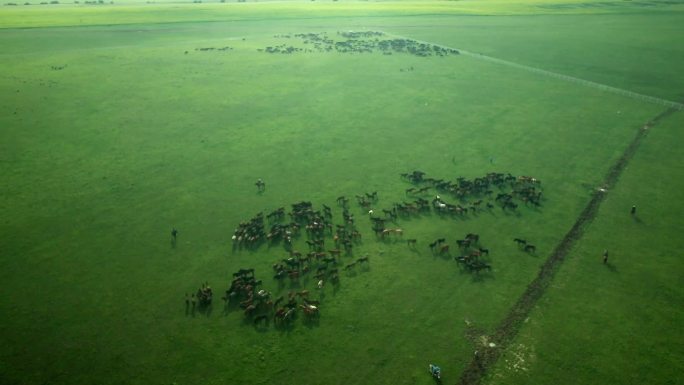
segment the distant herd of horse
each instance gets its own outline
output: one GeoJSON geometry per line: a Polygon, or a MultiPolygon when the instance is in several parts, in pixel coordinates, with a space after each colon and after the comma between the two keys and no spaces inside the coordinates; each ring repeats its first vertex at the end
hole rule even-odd
{"type": "MultiPolygon", "coordinates": [[[[289,326],[298,313],[303,314],[305,322],[318,322],[320,314],[320,300],[313,299],[311,293],[322,295],[325,286],[339,287],[341,272],[352,274],[358,268],[368,270],[370,256],[354,257],[354,247],[363,240],[350,207],[350,198],[341,196],[336,199],[337,207],[342,210],[341,223],[333,223],[332,208],[324,204],[317,210],[310,201],[302,201],[292,204],[289,211],[283,206],[269,212],[261,211],[251,219],[239,223],[232,236],[234,250],[241,249],[255,250],[263,244],[274,245],[281,242],[288,256],[273,263],[273,280],[277,283],[279,292],[289,283],[290,293],[274,297],[271,291],[262,288],[264,281],[255,278],[254,268],[243,268],[234,273],[229,287],[222,298],[225,311],[240,308],[246,318],[257,327],[264,327],[272,323],[277,327],[289,326]],[[298,251],[295,247],[296,240],[304,234],[306,238],[304,242],[308,251],[298,251]],[[311,280],[316,285],[309,290],[303,288],[311,280]]],[[[371,221],[371,227],[378,242],[405,242],[408,248],[416,250],[419,240],[412,238],[404,239],[404,229],[395,226],[398,218],[431,212],[456,217],[472,215],[498,207],[507,212],[515,212],[520,204],[530,205],[536,208],[541,205],[541,182],[532,177],[498,173],[490,173],[472,180],[458,178],[454,181],[430,178],[420,170],[400,175],[414,186],[405,189],[405,195],[413,201],[393,203],[389,209],[376,210],[379,194],[374,191],[355,196],[356,202],[371,221]],[[422,194],[432,194],[432,200],[422,198],[422,194]],[[440,195],[450,197],[454,202],[449,202],[440,195]]],[[[451,258],[453,250],[458,252],[453,258],[463,270],[475,274],[493,269],[489,261],[489,250],[482,246],[479,234],[469,233],[457,240],[453,249],[444,237],[427,244],[433,255],[451,258]]],[[[186,313],[210,310],[212,302],[212,290],[206,282],[191,296],[186,295],[186,313]]],[[[535,253],[536,247],[525,239],[514,238],[521,252],[535,253]]],[[[255,184],[260,192],[265,189],[265,184],[260,178],[255,184]]]]}
{"type": "Polygon", "coordinates": [[[290,54],[300,52],[308,53],[317,52],[321,53],[332,52],[351,54],[362,54],[380,52],[384,55],[391,55],[395,53],[403,53],[421,57],[458,55],[459,51],[452,48],[447,48],[410,39],[400,38],[385,38],[385,33],[372,31],[364,31],[362,32],[337,32],[338,40],[329,37],[327,33],[308,33],[275,35],[272,37],[282,39],[299,38],[306,48],[290,45],[282,44],[258,49],[258,51],[274,54],[290,54]]]}

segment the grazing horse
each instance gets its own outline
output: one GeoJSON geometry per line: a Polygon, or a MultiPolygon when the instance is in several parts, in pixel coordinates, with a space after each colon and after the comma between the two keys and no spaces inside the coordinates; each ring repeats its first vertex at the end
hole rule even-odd
{"type": "Polygon", "coordinates": [[[443,246],[442,244],[439,250],[439,254],[449,254],[449,246],[448,244],[444,244],[443,246]]]}
{"type": "Polygon", "coordinates": [[[252,316],[253,314],[256,310],[256,306],[254,304],[250,304],[252,305],[247,306],[244,311],[244,315],[248,317],[252,316]]]}
{"type": "Polygon", "coordinates": [[[265,321],[263,322],[266,323],[268,322],[268,316],[266,315],[261,315],[256,317],[255,316],[254,322],[253,320],[254,325],[258,325],[261,321],[265,321]]]}
{"type": "MultiPolygon", "coordinates": [[[[246,276],[247,274],[251,274],[252,278],[254,275],[254,269],[252,268],[246,269],[242,269],[242,268],[238,270],[237,275],[238,276],[246,276]]],[[[236,276],[235,274],[232,276],[236,276]]]]}
{"type": "Polygon", "coordinates": [[[464,240],[458,240],[456,241],[459,248],[468,248],[470,245],[470,240],[466,239],[464,240]]]}
{"type": "Polygon", "coordinates": [[[480,269],[481,270],[486,269],[491,272],[491,265],[488,264],[484,262],[479,261],[475,261],[467,265],[469,270],[474,271],[479,274],[480,269]]]}
{"type": "Polygon", "coordinates": [[[316,317],[320,315],[319,314],[318,307],[314,305],[306,304],[305,305],[301,304],[298,306],[303,310],[305,315],[310,318],[316,317]]]}
{"type": "Polygon", "coordinates": [[[282,320],[287,310],[284,306],[283,308],[279,308],[275,313],[274,316],[274,320],[282,320]]]}
{"type": "Polygon", "coordinates": [[[273,307],[278,307],[278,306],[284,299],[283,295],[282,297],[281,295],[280,298],[279,296],[273,304],[273,307]]]}
{"type": "Polygon", "coordinates": [[[415,247],[417,242],[417,240],[415,239],[408,239],[407,241],[407,245],[410,247],[415,247]]]}
{"type": "Polygon", "coordinates": [[[524,252],[525,251],[529,253],[534,253],[536,250],[536,246],[535,246],[531,244],[527,244],[524,248],[524,252]]]}
{"type": "Polygon", "coordinates": [[[515,242],[521,247],[525,245],[526,245],[527,241],[525,239],[515,238],[514,237],[514,242],[515,242]]]}
{"type": "Polygon", "coordinates": [[[479,234],[469,233],[464,238],[474,244],[479,242],[479,234]]]}
{"type": "Polygon", "coordinates": [[[285,278],[287,274],[287,270],[286,270],[282,269],[284,270],[280,270],[274,275],[274,279],[279,280],[283,279],[285,278]]]}
{"type": "Polygon", "coordinates": [[[489,250],[485,248],[479,248],[479,252],[482,254],[485,254],[489,256],[489,250]]]}
{"type": "Polygon", "coordinates": [[[349,199],[344,196],[339,196],[341,197],[338,197],[336,201],[337,201],[338,205],[343,206],[341,207],[346,207],[348,203],[349,199]]]}
{"type": "Polygon", "coordinates": [[[260,177],[255,184],[257,187],[258,191],[260,191],[260,192],[265,190],[265,183],[260,177]]]}

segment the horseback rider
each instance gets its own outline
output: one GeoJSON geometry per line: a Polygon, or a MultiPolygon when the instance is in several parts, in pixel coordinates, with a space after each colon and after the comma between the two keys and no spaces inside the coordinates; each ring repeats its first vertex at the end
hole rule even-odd
{"type": "Polygon", "coordinates": [[[441,380],[441,369],[440,367],[433,364],[429,364],[429,369],[431,374],[435,379],[440,380],[441,380]]]}

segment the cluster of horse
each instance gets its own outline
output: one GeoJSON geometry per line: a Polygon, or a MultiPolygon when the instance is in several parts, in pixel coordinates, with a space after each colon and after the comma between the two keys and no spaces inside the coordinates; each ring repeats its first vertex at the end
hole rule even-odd
{"type": "Polygon", "coordinates": [[[185,309],[186,315],[190,314],[190,313],[194,314],[197,308],[201,311],[205,310],[211,306],[213,293],[211,288],[206,281],[197,291],[197,292],[190,295],[189,296],[187,292],[185,295],[185,309]]]}
{"type": "Polygon", "coordinates": [[[427,177],[424,172],[417,170],[409,173],[402,173],[401,177],[415,185],[405,190],[407,195],[418,195],[429,192],[433,189],[440,194],[448,194],[461,202],[465,202],[466,206],[458,204],[449,204],[438,196],[437,201],[433,200],[433,208],[445,212],[459,214],[476,213],[482,210],[484,205],[489,211],[497,204],[504,210],[516,210],[518,206],[513,199],[517,199],[525,204],[531,204],[537,207],[541,205],[542,194],[540,179],[528,176],[515,176],[509,173],[489,173],[482,177],[478,177],[471,180],[458,176],[455,181],[427,177]],[[474,198],[473,202],[468,202],[467,198],[474,198]],[[496,190],[496,197],[492,199],[496,190]],[[487,199],[486,204],[483,199],[487,199]]]}
{"type": "Polygon", "coordinates": [[[215,48],[217,47],[205,47],[195,48],[195,51],[207,52],[210,51],[228,51],[233,50],[233,48],[228,46],[224,46],[226,47],[215,48]]]}
{"type": "Polygon", "coordinates": [[[519,248],[525,251],[526,252],[533,254],[536,252],[536,246],[528,242],[527,240],[519,238],[514,238],[514,242],[516,242],[519,248]]]}
{"type": "Polygon", "coordinates": [[[255,279],[254,269],[241,269],[234,273],[232,282],[223,299],[227,309],[237,304],[241,308],[246,319],[251,319],[254,325],[268,325],[270,319],[272,318],[275,325],[283,325],[294,319],[296,311],[300,309],[309,320],[319,317],[319,301],[309,299],[309,290],[303,290],[290,292],[286,300],[283,295],[273,300],[271,292],[257,289],[263,281],[255,279]],[[298,299],[304,301],[299,303],[298,299]]]}
{"type": "MultiPolygon", "coordinates": [[[[301,39],[304,45],[311,45],[313,49],[288,46],[284,44],[257,50],[261,52],[274,53],[315,52],[362,53],[372,53],[378,51],[385,55],[390,55],[394,53],[406,53],[421,57],[434,56],[446,56],[450,54],[459,54],[458,50],[401,38],[387,39],[380,39],[385,33],[372,31],[362,32],[340,32],[336,33],[345,40],[333,40],[325,33],[307,33],[295,34],[294,37],[301,39]]],[[[274,38],[290,38],[290,35],[274,35],[274,38]]]]}
{"type": "MultiPolygon", "coordinates": [[[[370,259],[367,255],[345,263],[342,258],[353,255],[353,246],[361,241],[361,234],[355,226],[354,216],[349,210],[349,198],[342,196],[336,200],[342,211],[343,223],[333,225],[332,208],[324,204],[320,210],[315,209],[311,202],[303,201],[292,204],[289,213],[283,206],[267,213],[261,212],[248,221],[239,224],[232,237],[235,246],[258,246],[263,240],[272,243],[282,240],[289,255],[273,264],[273,278],[281,289],[287,281],[291,287],[301,288],[301,280],[307,281],[309,276],[314,276],[317,289],[322,289],[328,284],[337,287],[340,282],[340,270],[350,272],[360,266],[368,266],[370,259]],[[295,249],[292,238],[302,233],[301,229],[305,229],[308,252],[301,252],[295,249]]],[[[300,310],[310,320],[319,319],[319,301],[309,299],[309,290],[292,291],[289,296],[272,299],[269,291],[257,289],[263,281],[254,279],[254,269],[241,269],[233,275],[233,280],[223,299],[228,307],[238,304],[243,310],[245,317],[252,319],[255,325],[267,324],[272,317],[274,324],[281,325],[288,324],[300,310]]],[[[377,192],[356,196],[359,202],[374,202],[378,200],[377,192]]]]}
{"type": "Polygon", "coordinates": [[[258,245],[260,241],[264,239],[266,235],[264,228],[264,217],[263,212],[259,212],[256,216],[247,221],[240,222],[234,232],[233,236],[231,237],[234,247],[239,247],[243,246],[250,247],[258,245]]]}
{"type": "MultiPolygon", "coordinates": [[[[454,258],[457,263],[469,271],[479,273],[482,269],[491,270],[491,266],[480,258],[485,255],[489,256],[489,250],[481,246],[479,239],[479,235],[474,233],[467,233],[463,239],[456,240],[456,244],[458,245],[459,255],[454,258]]],[[[450,256],[450,247],[445,238],[439,238],[428,245],[434,255],[446,256],[450,256]]]]}
{"type": "MultiPolygon", "coordinates": [[[[364,256],[344,263],[344,258],[352,257],[354,245],[361,242],[361,234],[356,227],[354,217],[349,208],[350,197],[340,196],[335,200],[342,212],[342,224],[333,224],[332,208],[323,204],[321,209],[316,209],[311,202],[303,201],[292,204],[289,213],[284,206],[266,213],[262,211],[248,221],[239,223],[232,237],[235,247],[253,247],[265,242],[274,243],[282,241],[289,255],[273,264],[273,277],[281,290],[287,281],[296,290],[274,299],[271,293],[259,288],[263,281],[255,279],[253,269],[241,269],[234,274],[230,287],[223,298],[227,306],[239,305],[245,316],[257,325],[266,324],[272,319],[275,325],[289,324],[300,311],[309,320],[318,319],[320,302],[309,298],[309,290],[302,290],[301,279],[305,285],[312,276],[316,288],[323,289],[325,285],[339,286],[341,271],[350,273],[359,267],[368,266],[371,258],[364,256]],[[297,251],[293,240],[302,233],[305,229],[308,252],[297,251]]],[[[490,173],[472,180],[459,177],[454,181],[431,178],[420,170],[400,175],[414,185],[404,191],[412,200],[392,204],[390,209],[377,210],[378,195],[376,191],[355,195],[357,204],[369,215],[373,230],[380,241],[406,242],[409,248],[416,248],[417,239],[404,239],[404,229],[396,226],[396,218],[434,211],[440,214],[464,215],[494,208],[497,204],[504,210],[515,210],[518,201],[539,206],[541,197],[541,182],[534,177],[497,173],[490,173]],[[457,199],[459,203],[449,203],[438,194],[427,200],[423,195],[436,193],[457,199]]],[[[478,234],[470,233],[454,241],[459,254],[453,258],[465,270],[476,273],[492,269],[485,257],[489,257],[489,250],[481,246],[478,234]]],[[[453,250],[443,237],[429,244],[432,254],[451,258],[453,250]]],[[[196,293],[201,306],[207,306],[206,292],[211,303],[211,289],[206,285],[196,293]]],[[[535,253],[535,246],[520,238],[515,238],[520,249],[530,253],[535,253]]],[[[187,303],[195,307],[194,293],[187,303]]],[[[264,187],[256,184],[260,190],[264,187]]]]}
{"type": "Polygon", "coordinates": [[[297,52],[310,52],[312,51],[292,46],[287,46],[284,44],[276,46],[269,46],[263,49],[256,49],[260,52],[263,52],[275,54],[291,54],[297,52]]]}
{"type": "Polygon", "coordinates": [[[478,273],[482,270],[486,270],[491,271],[491,265],[481,259],[485,255],[489,256],[489,250],[481,246],[479,240],[479,235],[471,233],[469,233],[462,239],[456,240],[457,243],[461,252],[461,255],[454,258],[458,264],[465,267],[467,271],[478,273]]]}

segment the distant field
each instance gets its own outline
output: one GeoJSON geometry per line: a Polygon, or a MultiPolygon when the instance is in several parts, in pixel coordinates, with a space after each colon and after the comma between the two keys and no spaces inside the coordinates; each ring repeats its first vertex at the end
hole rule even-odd
{"type": "MultiPolygon", "coordinates": [[[[289,2],[261,4],[162,4],[18,6],[0,8],[0,42],[3,67],[0,112],[0,235],[0,278],[11,291],[0,299],[0,383],[117,383],[166,384],[225,383],[304,384],[433,383],[425,369],[430,362],[441,364],[446,382],[455,383],[477,349],[525,289],[639,129],[666,107],[465,55],[419,57],[408,53],[264,52],[267,47],[313,48],[294,33],[324,34],[337,41],[342,31],[381,31],[474,52],[680,103],[684,51],[676,42],[682,19],[681,4],[654,2],[404,2],[340,3],[289,2]],[[333,223],[342,223],[338,196],[351,197],[350,210],[364,239],[340,265],[340,284],[316,289],[316,279],[305,274],[298,284],[273,280],[272,264],[289,256],[281,243],[236,251],[229,238],[240,221],[304,200],[333,207],[333,223]],[[492,171],[540,178],[544,198],[540,207],[522,204],[514,212],[495,207],[455,218],[431,212],[390,223],[418,242],[414,250],[399,237],[383,240],[374,236],[367,211],[355,202],[354,195],[378,191],[377,212],[416,198],[405,193],[412,185],[398,174],[420,169],[436,179],[476,178],[492,171]],[[239,308],[224,312],[221,297],[236,269],[251,267],[274,297],[305,288],[322,303],[320,321],[307,323],[301,313],[289,327],[255,327],[239,308]],[[460,253],[454,242],[469,232],[478,233],[493,271],[468,274],[452,260],[460,253]],[[208,280],[216,293],[211,314],[185,315],[184,296],[208,280]],[[449,255],[434,255],[426,245],[443,236],[452,247],[449,255]],[[523,236],[536,245],[536,254],[524,253],[511,240],[523,236]],[[371,263],[345,272],[341,267],[364,255],[371,263]],[[268,182],[265,192],[258,195],[254,183],[258,177],[268,182]],[[171,228],[180,230],[176,247],[170,245],[171,228]]],[[[600,212],[515,341],[488,374],[486,383],[565,383],[578,378],[587,383],[667,382],[682,368],[681,336],[675,331],[682,320],[681,270],[677,192],[682,173],[674,143],[680,142],[680,111],[655,126],[600,212]],[[598,255],[608,247],[613,268],[606,271],[598,255]],[[639,206],[639,223],[628,216],[633,201],[639,206]],[[526,362],[513,369],[518,352],[526,362]],[[633,359],[651,363],[628,366],[633,359]]],[[[304,232],[294,243],[295,250],[308,251],[304,232]]],[[[442,198],[468,205],[478,198],[442,198]]],[[[421,198],[432,199],[437,193],[433,188],[421,198]]]]}

